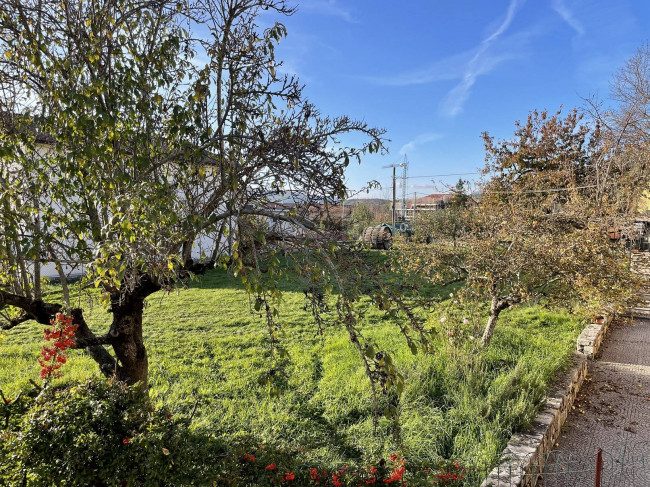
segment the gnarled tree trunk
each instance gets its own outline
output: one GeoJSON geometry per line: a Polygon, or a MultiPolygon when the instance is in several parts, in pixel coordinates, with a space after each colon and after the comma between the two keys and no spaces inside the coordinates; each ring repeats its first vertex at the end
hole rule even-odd
{"type": "Polygon", "coordinates": [[[113,320],[109,334],[113,339],[111,343],[118,361],[115,373],[118,379],[127,383],[132,384],[140,382],[147,388],[148,366],[148,359],[143,337],[142,319],[144,306],[144,297],[137,294],[124,296],[112,304],[113,320]]]}
{"type": "Polygon", "coordinates": [[[492,296],[489,316],[481,341],[481,345],[485,347],[489,344],[493,335],[500,313],[509,307],[520,302],[522,297],[510,295],[505,297],[492,296]]]}

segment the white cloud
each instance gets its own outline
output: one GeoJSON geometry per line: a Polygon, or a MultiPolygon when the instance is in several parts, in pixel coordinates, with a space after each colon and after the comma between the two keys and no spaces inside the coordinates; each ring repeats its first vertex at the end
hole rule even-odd
{"type": "Polygon", "coordinates": [[[436,133],[424,133],[426,134],[421,134],[416,137],[402,146],[399,151],[400,154],[403,155],[410,153],[415,152],[418,147],[438,139],[442,137],[442,134],[436,133]]]}
{"type": "Polygon", "coordinates": [[[433,82],[458,79],[462,74],[462,66],[472,57],[472,51],[467,51],[462,53],[450,56],[436,62],[424,69],[384,76],[367,76],[363,78],[369,82],[380,85],[393,86],[404,86],[421,84],[425,84],[433,82]]]}
{"type": "Polygon", "coordinates": [[[370,82],[381,85],[394,86],[403,86],[432,83],[440,81],[459,80],[457,84],[449,91],[440,104],[440,109],[443,114],[452,117],[459,114],[470,95],[471,90],[479,76],[487,74],[506,61],[522,57],[529,40],[534,35],[539,34],[539,27],[532,27],[507,37],[503,37],[514,20],[516,12],[520,5],[520,0],[511,0],[504,18],[489,35],[482,40],[476,47],[437,61],[423,69],[386,76],[363,78],[370,82]]]}
{"type": "Polygon", "coordinates": [[[336,0],[305,0],[299,4],[299,10],[311,13],[337,17],[349,23],[358,23],[359,21],[354,18],[350,9],[342,5],[336,0]]]}
{"type": "Polygon", "coordinates": [[[508,54],[490,55],[488,51],[491,46],[497,41],[508,28],[513,21],[518,5],[518,0],[511,0],[506,13],[506,17],[493,33],[481,41],[474,55],[465,66],[461,81],[447,94],[441,105],[443,113],[452,117],[458,115],[461,111],[470,94],[470,90],[475,83],[478,76],[488,73],[503,61],[510,58],[508,54]]]}
{"type": "Polygon", "coordinates": [[[553,10],[574,30],[580,36],[585,33],[585,29],[583,25],[573,14],[566,4],[565,0],[552,0],[552,6],[553,10]]]}
{"type": "Polygon", "coordinates": [[[277,70],[278,74],[282,75],[286,75],[290,77],[294,76],[300,79],[300,82],[308,82],[313,79],[300,70],[299,70],[298,66],[300,63],[297,59],[293,59],[283,59],[280,66],[277,70]]]}

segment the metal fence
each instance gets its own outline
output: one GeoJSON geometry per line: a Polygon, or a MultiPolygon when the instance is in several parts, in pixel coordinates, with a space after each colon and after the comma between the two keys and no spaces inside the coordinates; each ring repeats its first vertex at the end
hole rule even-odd
{"type": "MultiPolygon", "coordinates": [[[[551,487],[650,487],[650,443],[645,441],[630,443],[602,448],[586,445],[583,451],[564,452],[555,450],[535,462],[531,462],[526,459],[519,459],[510,463],[501,464],[482,485],[486,487],[516,487],[520,486],[551,487]]],[[[466,485],[481,485],[469,481],[466,485]]]]}

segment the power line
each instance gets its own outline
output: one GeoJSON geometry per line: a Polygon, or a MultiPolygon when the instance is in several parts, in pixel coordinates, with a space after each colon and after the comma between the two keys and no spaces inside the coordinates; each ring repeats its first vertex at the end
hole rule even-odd
{"type": "Polygon", "coordinates": [[[478,174],[482,174],[482,172],[469,172],[465,173],[460,173],[438,174],[430,175],[412,176],[408,176],[408,179],[427,178],[441,177],[458,176],[474,175],[478,174]]]}
{"type": "MultiPolygon", "coordinates": [[[[585,186],[569,187],[561,188],[563,187],[548,188],[536,190],[510,191],[490,191],[490,193],[495,194],[512,194],[516,193],[521,194],[532,194],[541,193],[558,192],[575,190],[595,188],[598,185],[587,185],[585,186]]],[[[417,193],[421,193],[419,191],[417,192],[412,192],[406,193],[409,195],[417,193]]],[[[371,192],[375,191],[379,191],[381,189],[372,189],[371,192]]]]}
{"type": "Polygon", "coordinates": [[[559,188],[550,188],[535,190],[511,191],[490,191],[490,193],[499,194],[510,194],[519,193],[526,194],[541,193],[554,192],[569,191],[573,190],[594,188],[598,185],[586,185],[588,186],[569,187],[563,188],[557,187],[559,188]]]}
{"type": "MultiPolygon", "coordinates": [[[[468,172],[464,173],[455,173],[441,174],[425,175],[411,176],[407,176],[406,179],[428,179],[438,177],[463,176],[483,174],[482,172],[468,172]]],[[[388,187],[392,185],[392,182],[388,180],[375,180],[383,187],[388,187]]],[[[404,179],[403,175],[401,178],[404,179]]]]}

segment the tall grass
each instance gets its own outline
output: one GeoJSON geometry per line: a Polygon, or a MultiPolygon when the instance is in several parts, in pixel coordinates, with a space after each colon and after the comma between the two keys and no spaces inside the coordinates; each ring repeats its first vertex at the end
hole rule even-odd
{"type": "MultiPolygon", "coordinates": [[[[163,297],[161,292],[149,298],[144,316],[145,340],[149,355],[151,396],[160,404],[165,403],[176,416],[193,416],[191,427],[228,440],[271,444],[295,452],[296,463],[329,466],[362,463],[396,451],[415,461],[430,465],[444,458],[463,459],[485,464],[494,463],[512,432],[526,427],[531,422],[556,374],[567,364],[581,325],[579,317],[560,310],[548,310],[535,306],[504,312],[491,345],[482,352],[469,340],[451,345],[444,333],[434,336],[434,353],[413,355],[383,313],[369,308],[362,331],[391,353],[407,380],[402,396],[382,398],[398,404],[401,425],[396,432],[391,421],[382,417],[376,434],[373,428],[373,405],[369,385],[359,360],[344,330],[330,327],[322,338],[316,335],[310,314],[304,309],[304,294],[294,285],[287,284],[282,320],[284,335],[280,337],[290,354],[279,369],[282,378],[279,396],[271,396],[259,379],[268,371],[271,359],[263,320],[250,309],[247,293],[223,271],[212,271],[186,291],[163,297]]],[[[38,380],[39,367],[36,361],[42,344],[42,327],[31,322],[6,332],[0,347],[0,388],[9,396],[30,388],[28,380],[38,380]]],[[[81,351],[74,352],[64,368],[64,382],[80,380],[97,373],[95,364],[81,351]]],[[[111,316],[99,306],[91,307],[83,296],[80,304],[88,309],[88,322],[97,332],[104,332],[111,316]]],[[[429,325],[434,326],[437,316],[434,310],[429,325]]]]}

